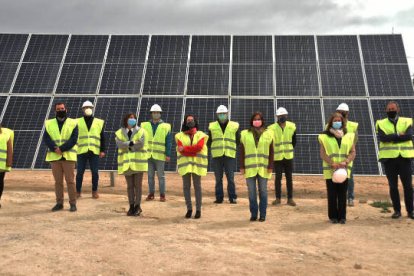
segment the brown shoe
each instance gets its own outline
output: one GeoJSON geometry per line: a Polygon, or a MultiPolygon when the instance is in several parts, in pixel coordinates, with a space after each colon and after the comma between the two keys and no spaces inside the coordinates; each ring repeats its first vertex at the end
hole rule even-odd
{"type": "Polygon", "coordinates": [[[81,192],[77,192],[77,199],[81,198],[81,192]]]}
{"type": "Polygon", "coordinates": [[[150,195],[149,193],[146,199],[146,201],[150,201],[154,200],[154,194],[150,193],[150,195]]]}
{"type": "Polygon", "coordinates": [[[97,191],[93,191],[92,194],[92,198],[97,199],[99,198],[99,195],[97,191]]]}
{"type": "Polygon", "coordinates": [[[160,202],[165,202],[166,200],[165,194],[161,194],[160,197],[160,202]]]}
{"type": "Polygon", "coordinates": [[[296,204],[294,200],[292,199],[288,199],[287,204],[291,206],[296,206],[296,204]]]}
{"type": "Polygon", "coordinates": [[[272,204],[273,205],[280,205],[281,203],[281,199],[279,198],[275,198],[277,199],[273,201],[272,204]]]}

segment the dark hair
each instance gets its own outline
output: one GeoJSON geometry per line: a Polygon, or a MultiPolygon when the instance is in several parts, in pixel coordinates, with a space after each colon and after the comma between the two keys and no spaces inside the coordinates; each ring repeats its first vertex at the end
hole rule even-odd
{"type": "Polygon", "coordinates": [[[262,113],[258,111],[257,111],[255,112],[254,112],[250,119],[250,126],[253,127],[253,123],[254,119],[257,115],[259,115],[262,122],[262,127],[265,127],[265,121],[262,113]]]}
{"type": "Polygon", "coordinates": [[[64,102],[59,102],[55,103],[55,110],[57,106],[60,105],[64,105],[66,110],[66,106],[64,102]]]}
{"type": "Polygon", "coordinates": [[[327,126],[325,130],[325,132],[330,133],[329,131],[330,127],[331,129],[333,124],[333,119],[337,117],[340,117],[342,122],[342,128],[345,135],[347,131],[346,127],[347,123],[346,117],[345,119],[342,114],[338,112],[334,112],[330,117],[328,121],[327,126]]]}
{"type": "Polygon", "coordinates": [[[128,127],[128,120],[132,115],[136,120],[137,118],[137,117],[135,113],[129,113],[127,114],[123,117],[122,124],[123,127],[126,128],[128,127]]]}
{"type": "Polygon", "coordinates": [[[194,118],[195,126],[196,129],[199,130],[199,126],[198,121],[196,117],[197,116],[195,116],[191,114],[189,114],[185,115],[182,125],[181,130],[182,131],[188,131],[189,129],[186,124],[187,118],[191,116],[192,117],[194,118]]]}
{"type": "Polygon", "coordinates": [[[400,108],[399,104],[395,101],[391,100],[393,101],[389,101],[386,106],[386,110],[387,109],[389,105],[394,104],[396,105],[398,112],[400,109],[400,108]]]}

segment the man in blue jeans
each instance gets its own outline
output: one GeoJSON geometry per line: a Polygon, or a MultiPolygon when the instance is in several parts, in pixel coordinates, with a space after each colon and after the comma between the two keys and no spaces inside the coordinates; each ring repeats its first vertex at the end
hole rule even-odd
{"type": "Polygon", "coordinates": [[[77,119],[79,132],[78,138],[77,163],[76,185],[77,197],[81,197],[82,186],[83,178],[87,162],[89,163],[92,174],[92,198],[97,199],[99,198],[98,190],[99,172],[99,158],[103,158],[105,154],[104,120],[93,117],[93,104],[89,101],[85,101],[82,106],[84,116],[77,119]]]}
{"type": "Polygon", "coordinates": [[[219,204],[223,202],[224,197],[223,186],[223,173],[225,172],[228,184],[227,188],[229,200],[231,204],[237,204],[237,196],[235,188],[234,176],[236,152],[240,142],[240,136],[239,125],[237,122],[229,121],[228,116],[228,110],[226,106],[220,105],[216,111],[217,117],[217,121],[209,123],[209,137],[207,146],[211,149],[211,153],[213,160],[213,166],[216,180],[215,187],[215,192],[216,200],[213,202],[219,204]]]}
{"type": "Polygon", "coordinates": [[[155,172],[156,170],[159,183],[160,201],[165,203],[166,199],[165,193],[166,189],[164,167],[165,169],[165,161],[170,162],[171,150],[171,125],[164,122],[161,118],[162,109],[158,104],[154,104],[150,109],[151,119],[150,121],[141,123],[141,127],[146,131],[148,139],[148,177],[149,193],[146,199],[148,201],[154,200],[155,188],[155,172]]]}

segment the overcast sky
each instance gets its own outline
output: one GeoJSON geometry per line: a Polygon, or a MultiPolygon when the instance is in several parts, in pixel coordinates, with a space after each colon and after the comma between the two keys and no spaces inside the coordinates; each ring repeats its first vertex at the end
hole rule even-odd
{"type": "Polygon", "coordinates": [[[321,0],[317,1],[307,0],[70,0],[66,1],[54,0],[0,0],[0,32],[15,33],[57,33],[98,34],[356,34],[391,33],[393,29],[395,33],[402,33],[412,76],[414,73],[414,0],[360,0],[351,1],[345,0],[321,0]]]}

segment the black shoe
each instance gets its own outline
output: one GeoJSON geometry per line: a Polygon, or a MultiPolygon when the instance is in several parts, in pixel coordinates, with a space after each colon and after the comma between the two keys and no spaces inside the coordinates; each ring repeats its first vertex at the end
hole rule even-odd
{"type": "Polygon", "coordinates": [[[130,204],[130,207],[127,213],[127,216],[134,216],[135,210],[134,204],[130,204]]]}
{"type": "Polygon", "coordinates": [[[408,213],[408,218],[413,219],[414,219],[414,212],[410,212],[412,213],[408,213]]]}
{"type": "Polygon", "coordinates": [[[195,219],[199,219],[201,216],[201,211],[196,211],[194,218],[195,219]]]}
{"type": "Polygon", "coordinates": [[[330,219],[330,222],[333,224],[337,224],[338,222],[338,220],[336,219],[330,219]]]}
{"type": "Polygon", "coordinates": [[[341,224],[346,224],[346,219],[340,219],[339,222],[341,224]]]}
{"type": "Polygon", "coordinates": [[[192,210],[188,210],[185,216],[185,218],[191,218],[192,212],[192,210]]]}
{"type": "Polygon", "coordinates": [[[250,221],[256,221],[257,219],[257,217],[252,216],[250,219],[250,221]]]}
{"type": "Polygon", "coordinates": [[[223,203],[223,199],[217,199],[213,202],[217,204],[222,204],[223,203]]]}
{"type": "Polygon", "coordinates": [[[63,209],[63,204],[61,204],[57,203],[51,210],[53,212],[59,211],[63,209]]]}
{"type": "Polygon", "coordinates": [[[77,210],[76,204],[70,204],[70,208],[69,211],[72,212],[76,212],[77,210]]]}
{"type": "Polygon", "coordinates": [[[140,205],[136,205],[134,208],[134,214],[133,212],[134,216],[140,216],[141,212],[142,214],[142,208],[141,210],[140,205]]]}
{"type": "Polygon", "coordinates": [[[261,222],[263,222],[267,219],[264,217],[260,217],[259,220],[261,222]]]}
{"type": "Polygon", "coordinates": [[[237,199],[233,198],[229,200],[230,202],[230,204],[237,204],[237,199]]]}
{"type": "Polygon", "coordinates": [[[397,219],[401,217],[401,212],[394,212],[391,217],[393,219],[397,219]]]}

